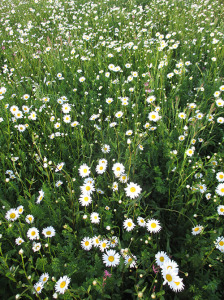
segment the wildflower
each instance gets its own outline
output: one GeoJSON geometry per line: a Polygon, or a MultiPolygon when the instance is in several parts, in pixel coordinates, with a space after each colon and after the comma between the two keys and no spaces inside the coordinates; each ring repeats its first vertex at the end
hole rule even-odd
{"type": "Polygon", "coordinates": [[[59,180],[59,181],[56,182],[55,185],[57,187],[61,186],[63,183],[63,182],[59,180]]]}
{"type": "Polygon", "coordinates": [[[207,188],[205,184],[199,184],[198,188],[199,186],[199,190],[202,194],[203,193],[207,190],[207,188]]]}
{"type": "Polygon", "coordinates": [[[17,245],[21,245],[24,241],[21,237],[18,237],[15,241],[15,242],[17,245]]]}
{"type": "Polygon", "coordinates": [[[136,267],[136,263],[137,257],[134,255],[128,256],[130,255],[126,255],[125,258],[125,262],[124,260],[125,264],[126,265],[127,265],[131,268],[132,268],[136,267]]]}
{"type": "Polygon", "coordinates": [[[51,237],[55,236],[55,229],[51,226],[48,227],[43,229],[42,234],[46,237],[44,238],[51,237]]]}
{"type": "Polygon", "coordinates": [[[85,164],[83,164],[83,166],[82,164],[78,170],[79,171],[79,175],[83,178],[83,177],[87,177],[90,173],[90,168],[85,164]]]}
{"type": "Polygon", "coordinates": [[[40,276],[39,281],[40,283],[41,281],[44,285],[48,280],[49,278],[49,274],[48,273],[44,273],[40,276]]]}
{"type": "Polygon", "coordinates": [[[80,83],[84,82],[86,79],[84,76],[82,77],[80,77],[79,80],[80,83]]]}
{"type": "Polygon", "coordinates": [[[194,153],[194,149],[192,148],[188,149],[187,149],[185,153],[188,155],[186,156],[192,156],[194,153]]]}
{"type": "Polygon", "coordinates": [[[119,163],[115,163],[112,168],[112,169],[114,173],[115,177],[120,177],[120,175],[124,173],[125,169],[123,165],[124,164],[119,163]]]}
{"type": "Polygon", "coordinates": [[[92,223],[97,224],[101,223],[100,222],[100,218],[98,213],[94,212],[92,214],[91,212],[90,218],[92,223]]]}
{"type": "Polygon", "coordinates": [[[192,235],[196,235],[200,234],[203,229],[203,226],[199,225],[196,225],[196,226],[192,228],[192,235]]]}
{"type": "Polygon", "coordinates": [[[178,114],[178,117],[181,119],[186,119],[186,114],[182,112],[178,114]]]}
{"type": "Polygon", "coordinates": [[[104,264],[108,267],[114,267],[118,265],[119,265],[120,261],[120,255],[118,252],[117,254],[115,250],[107,250],[109,251],[105,251],[107,252],[103,254],[103,260],[104,264]]]}
{"type": "Polygon", "coordinates": [[[112,236],[110,240],[110,247],[114,248],[114,246],[115,248],[118,243],[118,238],[116,236],[112,236]]]}
{"type": "Polygon", "coordinates": [[[102,152],[105,153],[109,153],[110,151],[110,146],[106,144],[104,144],[101,149],[102,152]]]}
{"type": "Polygon", "coordinates": [[[139,216],[137,219],[137,222],[140,227],[145,227],[146,225],[145,219],[139,216]]]}
{"type": "Polygon", "coordinates": [[[146,101],[149,103],[151,103],[155,101],[156,99],[157,98],[153,95],[152,95],[148,97],[147,97],[146,101]]]}
{"type": "Polygon", "coordinates": [[[37,204],[41,204],[40,203],[43,199],[44,198],[44,194],[43,190],[40,190],[39,193],[39,195],[36,202],[37,204]]]}
{"type": "Polygon", "coordinates": [[[91,205],[92,200],[91,196],[88,194],[81,194],[80,198],[79,199],[80,204],[83,206],[89,206],[90,203],[91,205]]]}
{"type": "Polygon", "coordinates": [[[117,191],[118,189],[118,183],[117,182],[113,182],[112,189],[113,191],[117,191]]]}
{"type": "Polygon", "coordinates": [[[94,185],[91,183],[85,183],[84,185],[80,187],[81,190],[83,194],[87,194],[91,195],[93,192],[94,191],[95,191],[94,185]]]}
{"type": "Polygon", "coordinates": [[[126,183],[128,180],[127,174],[124,173],[120,175],[122,176],[119,177],[119,181],[123,183],[126,183]]]}
{"type": "Polygon", "coordinates": [[[40,294],[43,288],[43,283],[41,282],[37,282],[34,286],[35,291],[39,294],[40,294]]]}
{"type": "Polygon", "coordinates": [[[150,219],[146,224],[146,226],[147,230],[151,233],[156,233],[160,231],[161,229],[161,227],[158,220],[152,219],[150,219]]]}
{"type": "Polygon", "coordinates": [[[92,240],[88,237],[84,237],[82,241],[81,240],[81,245],[84,250],[89,251],[92,247],[92,240]]]}
{"type": "Polygon", "coordinates": [[[92,241],[93,246],[95,247],[99,247],[100,245],[100,240],[98,236],[94,236],[91,241],[92,241]]]}
{"type": "Polygon", "coordinates": [[[116,113],[115,116],[117,118],[121,118],[123,116],[123,112],[121,111],[120,111],[116,113]]]}
{"type": "Polygon", "coordinates": [[[65,292],[68,288],[68,286],[71,280],[68,276],[62,276],[64,277],[60,277],[60,278],[56,283],[55,288],[56,292],[61,293],[59,294],[64,294],[65,292]]]}
{"type": "Polygon", "coordinates": [[[216,188],[216,190],[215,190],[218,195],[223,196],[224,196],[224,183],[220,183],[216,188]]]}
{"type": "Polygon", "coordinates": [[[55,172],[61,171],[65,163],[63,161],[62,163],[58,164],[56,168],[55,172]]]}
{"type": "Polygon", "coordinates": [[[132,182],[130,182],[124,190],[125,190],[126,194],[126,196],[130,197],[132,199],[136,198],[137,197],[138,197],[142,190],[140,186],[132,182]]]}
{"type": "Polygon", "coordinates": [[[96,166],[96,170],[97,174],[102,174],[106,171],[106,167],[105,164],[100,164],[96,166]]]}
{"type": "Polygon", "coordinates": [[[13,209],[11,209],[6,213],[5,218],[9,221],[14,221],[18,219],[20,215],[17,210],[18,209],[11,208],[13,209]]]}
{"type": "Polygon", "coordinates": [[[157,113],[159,112],[153,111],[155,112],[150,112],[148,116],[149,120],[152,121],[157,122],[160,118],[159,114],[157,113]]]}
{"type": "Polygon", "coordinates": [[[41,243],[35,243],[34,241],[33,246],[32,248],[34,252],[36,252],[40,250],[41,248],[41,243]]]}
{"type": "Polygon", "coordinates": [[[25,221],[29,224],[33,223],[34,221],[34,217],[31,215],[27,215],[25,219],[25,221]]]}
{"type": "Polygon", "coordinates": [[[109,247],[109,242],[105,239],[106,240],[102,240],[100,243],[100,247],[99,245],[100,248],[101,253],[102,252],[109,247]]]}
{"type": "Polygon", "coordinates": [[[18,207],[17,206],[17,210],[19,214],[22,214],[24,209],[22,205],[18,207]]]}
{"type": "Polygon", "coordinates": [[[215,244],[216,242],[216,248],[220,250],[222,252],[224,252],[224,237],[222,236],[217,238],[215,244]]]}
{"type": "Polygon", "coordinates": [[[67,103],[62,105],[62,109],[63,113],[69,113],[71,110],[71,106],[67,103]]]}
{"type": "Polygon", "coordinates": [[[219,182],[223,182],[224,180],[224,172],[219,172],[216,174],[216,178],[219,182]]]}
{"type": "Polygon", "coordinates": [[[29,229],[27,233],[27,237],[31,240],[39,239],[39,230],[35,227],[33,227],[29,229]]]}
{"type": "Polygon", "coordinates": [[[125,228],[128,232],[133,230],[135,226],[134,221],[133,223],[132,219],[128,218],[130,219],[126,219],[123,223],[124,228],[125,228]]]}
{"type": "Polygon", "coordinates": [[[22,98],[25,100],[28,100],[30,97],[30,95],[26,94],[25,95],[24,94],[22,98]]]}
{"type": "Polygon", "coordinates": [[[219,205],[217,208],[218,214],[220,215],[224,215],[224,205],[219,205]]]}
{"type": "Polygon", "coordinates": [[[167,256],[166,252],[162,251],[160,252],[159,252],[155,255],[156,263],[159,267],[162,267],[165,262],[169,259],[168,254],[167,256]]]}

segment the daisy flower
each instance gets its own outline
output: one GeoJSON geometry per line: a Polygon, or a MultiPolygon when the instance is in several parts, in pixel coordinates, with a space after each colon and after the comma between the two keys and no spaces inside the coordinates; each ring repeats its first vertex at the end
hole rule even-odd
{"type": "Polygon", "coordinates": [[[40,203],[43,199],[44,198],[44,194],[43,190],[40,190],[39,193],[39,195],[36,202],[37,204],[41,204],[40,203]]]}
{"type": "Polygon", "coordinates": [[[123,116],[123,112],[121,111],[120,111],[116,113],[115,116],[117,118],[121,118],[123,116]]]}
{"type": "Polygon", "coordinates": [[[167,282],[169,285],[172,284],[172,282],[177,281],[179,279],[176,271],[171,269],[164,269],[162,275],[163,273],[163,277],[164,281],[163,284],[164,286],[167,282]]]}
{"type": "Polygon", "coordinates": [[[41,281],[44,285],[48,280],[49,278],[49,274],[48,273],[44,273],[40,276],[39,281],[40,283],[41,281]]]}
{"type": "Polygon", "coordinates": [[[216,248],[220,250],[222,252],[224,252],[224,237],[222,236],[217,238],[215,244],[216,242],[216,248]]]}
{"type": "Polygon", "coordinates": [[[100,218],[98,213],[94,212],[92,212],[90,216],[91,223],[98,224],[100,223],[100,218]]]}
{"type": "Polygon", "coordinates": [[[55,287],[56,292],[61,293],[59,294],[64,294],[65,292],[68,288],[68,286],[71,280],[68,276],[62,276],[64,277],[60,277],[60,279],[56,282],[55,287]]]}
{"type": "Polygon", "coordinates": [[[61,186],[61,185],[64,183],[60,180],[56,182],[55,185],[57,187],[61,186]]]}
{"type": "Polygon", "coordinates": [[[216,178],[219,182],[223,182],[224,180],[224,173],[223,172],[219,172],[216,174],[216,178]]]}
{"type": "Polygon", "coordinates": [[[78,168],[79,174],[82,178],[85,177],[89,176],[90,172],[90,168],[85,164],[81,165],[79,169],[78,168]]]}
{"type": "Polygon", "coordinates": [[[5,218],[9,221],[14,221],[18,219],[20,215],[19,214],[17,209],[11,208],[13,209],[11,209],[6,213],[5,218]]]}
{"type": "Polygon", "coordinates": [[[83,206],[89,206],[90,203],[91,205],[92,200],[91,196],[88,194],[81,194],[80,198],[79,199],[80,204],[83,206]]]}
{"type": "Polygon", "coordinates": [[[48,227],[43,229],[42,232],[42,234],[46,237],[44,238],[51,237],[55,236],[55,229],[51,226],[48,227]]]}
{"type": "Polygon", "coordinates": [[[200,234],[203,229],[203,226],[199,225],[196,225],[196,226],[192,228],[192,234],[195,235],[196,235],[200,234]]]}
{"type": "Polygon", "coordinates": [[[183,112],[182,112],[178,114],[178,117],[181,119],[186,119],[186,114],[183,112]]]}
{"type": "Polygon", "coordinates": [[[117,182],[113,182],[112,189],[114,191],[118,191],[118,183],[117,182]]]}
{"type": "Polygon", "coordinates": [[[106,170],[106,165],[104,164],[100,164],[96,166],[96,170],[97,174],[103,174],[106,170]]]}
{"type": "Polygon", "coordinates": [[[150,112],[148,116],[149,120],[152,121],[157,122],[160,118],[160,117],[158,113],[159,112],[154,111],[152,112],[150,112]]]}
{"type": "Polygon", "coordinates": [[[125,256],[125,262],[124,260],[125,265],[127,265],[131,268],[132,268],[136,267],[136,263],[137,257],[133,255],[130,256],[128,255],[125,256]]]}
{"type": "Polygon", "coordinates": [[[100,245],[100,240],[98,236],[94,236],[92,239],[92,243],[94,247],[99,247],[100,245]]]}
{"type": "Polygon", "coordinates": [[[130,197],[132,199],[137,198],[141,192],[142,190],[140,186],[132,182],[130,182],[124,190],[125,190],[126,194],[126,196],[130,197]]]}
{"type": "Polygon", "coordinates": [[[22,214],[24,210],[23,206],[22,205],[18,207],[17,206],[17,210],[19,214],[22,214]]]}
{"type": "Polygon", "coordinates": [[[94,185],[90,183],[85,183],[84,185],[80,187],[81,190],[83,194],[90,194],[88,195],[92,194],[93,191],[95,191],[94,185]]]}
{"type": "Polygon", "coordinates": [[[175,292],[178,292],[183,290],[184,289],[184,285],[182,281],[184,280],[181,278],[180,279],[178,275],[175,279],[175,281],[172,281],[169,285],[171,289],[175,292]]]}
{"type": "Polygon", "coordinates": [[[33,223],[34,221],[34,217],[31,215],[27,215],[25,219],[25,221],[29,224],[33,223]]]}
{"type": "Polygon", "coordinates": [[[147,226],[146,225],[145,219],[139,216],[137,219],[137,222],[139,226],[143,227],[147,226]]]}
{"type": "Polygon", "coordinates": [[[194,154],[194,150],[191,148],[189,149],[187,149],[185,153],[186,153],[187,156],[192,156],[194,154]]]}
{"type": "Polygon", "coordinates": [[[150,219],[146,224],[146,226],[147,230],[151,233],[156,233],[160,231],[161,229],[161,227],[159,221],[154,219],[150,219]]]}
{"type": "Polygon", "coordinates": [[[159,267],[162,267],[165,262],[169,260],[169,258],[167,254],[165,253],[167,252],[161,251],[159,252],[155,255],[156,263],[159,267]]]}
{"type": "Polygon", "coordinates": [[[119,177],[119,181],[123,183],[127,183],[128,179],[127,174],[124,173],[120,175],[122,176],[119,177]]]}
{"type": "Polygon", "coordinates": [[[27,233],[27,237],[31,240],[39,239],[39,230],[35,227],[33,227],[29,229],[27,233]]]}
{"type": "Polygon", "coordinates": [[[219,205],[217,208],[218,214],[220,215],[224,215],[224,205],[219,205]]]}
{"type": "Polygon", "coordinates": [[[119,265],[120,261],[120,254],[118,253],[114,250],[107,250],[106,253],[103,254],[103,261],[107,268],[108,267],[114,267],[118,265],[119,265]]]}
{"type": "Polygon", "coordinates": [[[55,172],[57,172],[61,171],[63,167],[65,164],[63,161],[62,163],[58,164],[56,168],[55,172]]]}
{"type": "Polygon", "coordinates": [[[124,228],[128,231],[128,232],[133,230],[135,226],[136,226],[132,220],[133,219],[128,218],[130,219],[126,219],[123,223],[124,228]]]}
{"type": "MultiPolygon", "coordinates": [[[[34,286],[35,291],[36,291],[36,293],[40,294],[43,288],[43,283],[41,282],[37,282],[34,286]]],[[[33,293],[35,294],[35,292],[33,293]]]]}
{"type": "Polygon", "coordinates": [[[104,144],[101,149],[102,152],[105,153],[109,153],[110,151],[110,146],[106,144],[104,144]]]}
{"type": "Polygon", "coordinates": [[[118,242],[118,238],[116,236],[112,236],[110,240],[110,247],[114,248],[115,247],[117,246],[118,242]]]}
{"type": "Polygon", "coordinates": [[[32,248],[34,252],[36,252],[40,250],[41,248],[41,243],[35,243],[34,241],[33,246],[32,248]]]}
{"type": "Polygon", "coordinates": [[[18,237],[15,241],[15,242],[17,245],[21,245],[24,241],[21,237],[18,237]]]}
{"type": "Polygon", "coordinates": [[[223,196],[224,196],[224,183],[220,183],[216,188],[216,190],[215,190],[218,195],[223,196]]]}
{"type": "Polygon", "coordinates": [[[81,245],[84,250],[89,251],[92,247],[92,239],[88,237],[84,237],[82,241],[81,240],[81,245]]]}
{"type": "Polygon", "coordinates": [[[167,270],[171,270],[175,273],[178,274],[179,270],[179,266],[178,265],[175,261],[168,259],[165,261],[164,262],[162,266],[162,274],[164,274],[167,270]]]}
{"type": "Polygon", "coordinates": [[[124,165],[120,163],[115,163],[112,168],[112,169],[114,173],[115,177],[120,177],[125,171],[124,165]]]}
{"type": "Polygon", "coordinates": [[[95,183],[94,179],[90,177],[88,177],[84,179],[84,184],[89,183],[94,185],[95,183]]]}
{"type": "Polygon", "coordinates": [[[99,245],[100,248],[101,253],[102,252],[109,247],[109,243],[108,240],[104,239],[106,240],[102,240],[100,243],[100,247],[99,245]]]}

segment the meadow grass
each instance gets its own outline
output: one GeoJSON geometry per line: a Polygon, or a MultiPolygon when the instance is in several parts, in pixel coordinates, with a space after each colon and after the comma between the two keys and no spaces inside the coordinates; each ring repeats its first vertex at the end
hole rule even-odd
{"type": "Polygon", "coordinates": [[[190,0],[184,1],[166,0],[118,0],[93,1],[81,0],[2,0],[0,6],[0,169],[1,173],[0,188],[0,299],[7,299],[173,299],[223,299],[224,207],[224,147],[223,140],[224,112],[224,87],[223,8],[221,0],[190,0]]]}

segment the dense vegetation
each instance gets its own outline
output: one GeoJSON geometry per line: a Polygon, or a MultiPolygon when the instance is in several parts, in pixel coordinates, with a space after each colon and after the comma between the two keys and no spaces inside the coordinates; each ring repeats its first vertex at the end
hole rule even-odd
{"type": "Polygon", "coordinates": [[[0,7],[0,195],[0,298],[4,300],[17,299],[140,299],[223,299],[224,207],[224,148],[223,140],[224,112],[224,83],[223,12],[222,1],[212,0],[142,0],[95,0],[91,1],[83,0],[1,0],[0,7]]]}

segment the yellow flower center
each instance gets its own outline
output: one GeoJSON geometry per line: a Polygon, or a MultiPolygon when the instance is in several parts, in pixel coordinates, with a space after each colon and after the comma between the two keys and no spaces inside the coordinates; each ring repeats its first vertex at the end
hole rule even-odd
{"type": "Polygon", "coordinates": [[[85,241],[85,246],[88,246],[89,245],[89,241],[85,241]]]}
{"type": "Polygon", "coordinates": [[[88,197],[84,197],[84,201],[87,202],[89,198],[88,197]]]}
{"type": "Polygon", "coordinates": [[[169,274],[167,274],[166,277],[167,281],[171,282],[172,280],[172,276],[169,274]]]}
{"type": "Polygon", "coordinates": [[[164,257],[161,256],[159,259],[162,263],[164,261],[164,257]]]}
{"type": "Polygon", "coordinates": [[[157,117],[155,115],[151,115],[151,118],[154,119],[157,117]]]}
{"type": "Polygon", "coordinates": [[[102,243],[102,247],[105,248],[106,247],[106,243],[104,243],[106,242],[102,243]]]}
{"type": "Polygon", "coordinates": [[[66,281],[62,281],[60,285],[60,288],[64,288],[66,284],[66,281]]]}
{"type": "Polygon", "coordinates": [[[223,179],[224,177],[224,175],[220,174],[219,177],[221,179],[223,179]]]}
{"type": "Polygon", "coordinates": [[[132,258],[130,258],[129,257],[128,262],[132,262],[132,258]]]}
{"type": "Polygon", "coordinates": [[[87,169],[84,169],[83,172],[86,173],[87,173],[87,169]]]}
{"type": "Polygon", "coordinates": [[[36,234],[35,230],[34,232],[33,230],[31,233],[32,236],[35,236],[36,234]]]}
{"type": "Polygon", "coordinates": [[[120,171],[120,167],[117,167],[116,170],[119,171],[120,171]]]}
{"type": "Polygon", "coordinates": [[[224,188],[221,188],[221,192],[224,193],[224,188]]]}
{"type": "Polygon", "coordinates": [[[90,186],[86,186],[86,190],[89,191],[90,191],[90,186]]]}
{"type": "Polygon", "coordinates": [[[47,235],[51,235],[51,231],[47,231],[46,234],[47,235]]]}
{"type": "Polygon", "coordinates": [[[103,170],[103,167],[101,165],[99,169],[102,170],[103,170]]]}
{"type": "Polygon", "coordinates": [[[128,227],[131,227],[132,225],[131,221],[130,223],[129,221],[127,224],[128,227]]]}
{"type": "Polygon", "coordinates": [[[32,220],[32,217],[28,217],[28,219],[31,223],[32,220]]]}
{"type": "Polygon", "coordinates": [[[114,256],[109,256],[108,259],[111,263],[112,262],[114,261],[114,256]]]}
{"type": "Polygon", "coordinates": [[[15,213],[11,213],[10,216],[11,219],[13,219],[17,216],[16,215],[15,213]]]}
{"type": "Polygon", "coordinates": [[[219,244],[221,246],[223,246],[224,245],[224,241],[220,241],[219,244]]]}
{"type": "Polygon", "coordinates": [[[199,231],[199,227],[198,227],[194,229],[195,232],[199,231]]]}
{"type": "Polygon", "coordinates": [[[221,208],[220,211],[223,212],[224,212],[224,208],[221,208]]]}
{"type": "Polygon", "coordinates": [[[178,287],[180,284],[180,282],[174,282],[178,287]]]}
{"type": "Polygon", "coordinates": [[[136,188],[135,187],[131,187],[130,190],[133,194],[136,190],[136,188]]]}
{"type": "Polygon", "coordinates": [[[37,292],[41,290],[41,287],[39,285],[36,290],[37,290],[37,292]]]}
{"type": "Polygon", "coordinates": [[[156,228],[156,223],[152,223],[151,226],[152,228],[156,228]]]}
{"type": "Polygon", "coordinates": [[[44,283],[47,279],[47,277],[44,277],[43,279],[44,283]]]}

